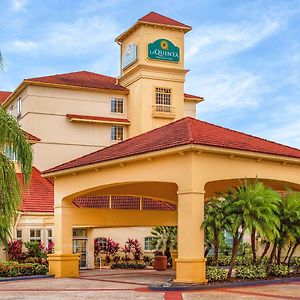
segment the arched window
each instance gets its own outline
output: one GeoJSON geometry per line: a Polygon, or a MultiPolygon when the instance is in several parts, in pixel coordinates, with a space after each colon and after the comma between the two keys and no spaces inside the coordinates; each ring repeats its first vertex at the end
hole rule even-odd
{"type": "Polygon", "coordinates": [[[95,247],[97,244],[97,248],[98,246],[99,248],[98,247],[99,251],[104,251],[106,250],[107,242],[107,238],[103,237],[99,237],[95,239],[95,247]]]}
{"type": "Polygon", "coordinates": [[[144,240],[144,251],[151,251],[156,249],[151,249],[151,244],[150,244],[152,239],[154,238],[151,236],[147,236],[149,237],[145,237],[144,240]]]}

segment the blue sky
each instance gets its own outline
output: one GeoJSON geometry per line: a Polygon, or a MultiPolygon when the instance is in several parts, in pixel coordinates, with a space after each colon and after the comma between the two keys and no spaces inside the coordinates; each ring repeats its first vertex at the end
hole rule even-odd
{"type": "Polygon", "coordinates": [[[197,118],[294,146],[300,148],[300,0],[202,0],[176,1],[86,0],[0,0],[0,48],[5,59],[5,71],[0,73],[0,90],[13,90],[25,78],[82,70],[92,71],[108,75],[117,76],[119,71],[119,48],[113,39],[128,28],[140,17],[152,10],[178,20],[193,27],[192,31],[186,34],[185,57],[186,68],[191,70],[187,76],[185,91],[202,96],[207,100],[197,106],[197,118]]]}

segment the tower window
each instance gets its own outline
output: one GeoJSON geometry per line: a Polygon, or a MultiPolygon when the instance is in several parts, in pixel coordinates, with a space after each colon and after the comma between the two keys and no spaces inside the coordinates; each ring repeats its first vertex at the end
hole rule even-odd
{"type": "Polygon", "coordinates": [[[171,112],[171,89],[167,88],[158,88],[157,86],[156,91],[156,111],[159,112],[171,112]]]}
{"type": "Polygon", "coordinates": [[[111,112],[114,113],[124,113],[124,102],[123,98],[112,98],[111,101],[111,112]]]}
{"type": "Polygon", "coordinates": [[[112,126],[111,129],[111,140],[114,141],[122,141],[124,138],[124,130],[123,126],[115,125],[117,126],[112,126]]]}

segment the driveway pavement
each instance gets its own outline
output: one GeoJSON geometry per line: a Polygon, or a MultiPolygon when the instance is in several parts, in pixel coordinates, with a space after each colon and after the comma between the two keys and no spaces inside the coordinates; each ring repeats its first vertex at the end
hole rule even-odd
{"type": "Polygon", "coordinates": [[[91,270],[81,272],[80,278],[68,279],[56,279],[52,278],[27,280],[8,282],[0,282],[0,299],[37,300],[48,300],[52,299],[59,300],[95,299],[108,300],[127,300],[131,299],[140,300],[187,300],[210,299],[217,300],[249,299],[253,300],[258,299],[289,299],[293,300],[300,299],[300,282],[296,282],[285,284],[268,285],[251,287],[225,288],[210,290],[183,292],[157,292],[151,291],[146,287],[150,284],[166,282],[169,278],[174,278],[174,273],[170,271],[163,272],[139,270],[135,271],[119,270],[91,270]]]}

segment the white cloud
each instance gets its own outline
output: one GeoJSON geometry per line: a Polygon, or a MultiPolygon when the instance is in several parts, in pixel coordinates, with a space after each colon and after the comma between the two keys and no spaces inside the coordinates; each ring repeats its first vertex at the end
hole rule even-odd
{"type": "Polygon", "coordinates": [[[66,55],[85,54],[89,52],[95,52],[96,48],[100,52],[105,48],[109,49],[112,45],[114,43],[112,37],[117,36],[118,32],[118,26],[112,19],[105,17],[97,17],[81,18],[73,23],[64,23],[56,24],[49,28],[49,34],[46,38],[41,40],[39,46],[42,50],[53,53],[57,55],[66,55]]]}
{"type": "Polygon", "coordinates": [[[16,40],[15,41],[11,41],[6,44],[4,48],[7,50],[5,51],[18,52],[29,52],[37,48],[39,46],[34,42],[30,41],[26,41],[16,40]]]}
{"type": "Polygon", "coordinates": [[[29,0],[12,0],[12,6],[13,10],[18,11],[25,11],[26,9],[26,7],[29,2],[29,0]]]}
{"type": "Polygon", "coordinates": [[[187,38],[185,56],[187,62],[198,60],[207,62],[213,60],[222,59],[225,57],[236,54],[240,52],[255,46],[255,45],[269,36],[277,30],[280,26],[280,22],[276,20],[266,19],[256,21],[258,22],[254,24],[251,22],[245,22],[230,24],[221,24],[210,26],[202,26],[195,28],[191,34],[187,38]]]}
{"type": "Polygon", "coordinates": [[[215,113],[229,109],[234,110],[258,106],[261,100],[261,93],[265,92],[268,88],[259,75],[251,73],[251,72],[236,68],[227,68],[222,70],[218,70],[214,72],[198,74],[187,80],[186,85],[186,91],[195,93],[196,95],[204,96],[206,101],[199,106],[200,113],[215,113]]]}

